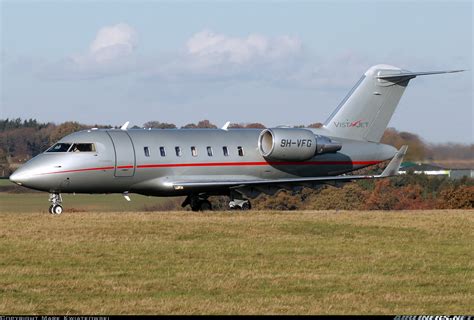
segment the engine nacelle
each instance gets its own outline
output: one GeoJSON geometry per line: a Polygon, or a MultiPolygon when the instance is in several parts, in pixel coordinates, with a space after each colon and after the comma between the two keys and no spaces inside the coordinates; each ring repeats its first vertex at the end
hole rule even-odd
{"type": "Polygon", "coordinates": [[[263,130],[260,134],[258,141],[259,150],[263,157],[272,160],[302,161],[310,159],[315,155],[317,146],[316,141],[316,137],[312,131],[306,129],[288,128],[273,128],[263,130]]]}
{"type": "Polygon", "coordinates": [[[285,161],[303,161],[311,159],[317,154],[330,153],[334,153],[340,150],[342,147],[341,145],[332,141],[328,137],[316,135],[310,130],[295,128],[272,128],[270,129],[266,129],[261,132],[258,141],[258,147],[262,156],[270,160],[285,161]]]}

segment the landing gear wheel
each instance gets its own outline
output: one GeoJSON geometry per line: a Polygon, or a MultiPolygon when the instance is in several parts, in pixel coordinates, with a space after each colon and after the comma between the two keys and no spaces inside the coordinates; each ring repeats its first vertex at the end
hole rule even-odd
{"type": "Polygon", "coordinates": [[[241,207],[241,210],[249,210],[251,209],[251,205],[249,201],[247,201],[243,203],[241,207]]]}
{"type": "Polygon", "coordinates": [[[207,200],[207,196],[205,195],[189,195],[184,201],[181,206],[184,207],[188,205],[190,205],[191,209],[193,212],[202,211],[208,211],[212,210],[212,206],[210,202],[207,200]]]}
{"type": "Polygon", "coordinates": [[[55,215],[60,215],[63,211],[63,207],[61,206],[62,200],[61,194],[59,193],[50,193],[49,197],[49,201],[52,203],[49,209],[50,214],[55,215]]]}
{"type": "Polygon", "coordinates": [[[60,205],[53,205],[51,209],[52,214],[56,215],[60,215],[63,211],[63,207],[60,205]]]}
{"type": "Polygon", "coordinates": [[[210,202],[207,200],[202,200],[204,201],[200,201],[199,210],[202,211],[208,211],[212,210],[212,206],[210,202]]]}

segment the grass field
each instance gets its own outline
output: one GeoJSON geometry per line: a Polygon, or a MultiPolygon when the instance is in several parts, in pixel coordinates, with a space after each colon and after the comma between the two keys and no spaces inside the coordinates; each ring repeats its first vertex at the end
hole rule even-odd
{"type": "MultiPolygon", "coordinates": [[[[172,201],[171,198],[148,197],[134,194],[130,194],[131,202],[126,201],[122,195],[118,194],[109,194],[105,195],[101,194],[96,195],[82,194],[63,194],[64,208],[66,212],[90,211],[103,212],[109,212],[142,211],[148,208],[152,208],[167,201],[172,201]]],[[[0,213],[12,212],[21,213],[35,213],[33,212],[47,213],[50,204],[48,201],[48,193],[44,192],[18,193],[10,193],[0,192],[0,213]]]]}
{"type": "MultiPolygon", "coordinates": [[[[66,212],[87,212],[91,211],[102,212],[115,212],[148,211],[161,207],[168,202],[174,201],[175,205],[182,202],[185,198],[170,198],[150,197],[134,194],[130,194],[131,202],[126,201],[122,195],[118,194],[62,194],[64,208],[66,212]]],[[[47,213],[50,203],[47,201],[49,196],[47,192],[35,192],[29,189],[18,187],[7,179],[0,179],[0,187],[15,187],[23,192],[0,192],[0,213],[47,213]]]]}
{"type": "Polygon", "coordinates": [[[10,180],[5,178],[0,178],[0,186],[4,186],[11,185],[14,183],[10,182],[10,180]]]}
{"type": "Polygon", "coordinates": [[[444,211],[366,212],[231,212],[206,214],[185,212],[149,213],[125,213],[73,212],[57,217],[44,213],[0,213],[0,314],[18,313],[183,314],[262,314],[368,314],[474,314],[474,273],[473,269],[474,211],[444,211]]]}

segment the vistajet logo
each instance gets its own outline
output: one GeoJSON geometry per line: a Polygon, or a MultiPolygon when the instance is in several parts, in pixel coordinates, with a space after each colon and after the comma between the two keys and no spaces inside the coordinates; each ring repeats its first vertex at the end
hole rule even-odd
{"type": "Polygon", "coordinates": [[[351,121],[347,120],[345,122],[333,121],[334,125],[339,128],[367,128],[369,123],[368,121],[359,120],[355,121],[351,121]]]}

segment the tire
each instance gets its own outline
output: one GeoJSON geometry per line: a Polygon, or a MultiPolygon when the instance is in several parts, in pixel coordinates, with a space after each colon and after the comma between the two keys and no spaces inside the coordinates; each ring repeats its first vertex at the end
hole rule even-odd
{"type": "Polygon", "coordinates": [[[241,209],[246,211],[251,209],[251,207],[250,202],[246,201],[248,202],[244,202],[242,205],[241,209]]]}
{"type": "Polygon", "coordinates": [[[54,206],[52,204],[49,208],[49,212],[50,214],[54,214],[53,209],[54,206]]]}
{"type": "Polygon", "coordinates": [[[202,202],[201,200],[199,207],[200,207],[199,210],[202,211],[210,211],[212,210],[212,206],[211,203],[207,200],[203,200],[202,202]]]}
{"type": "Polygon", "coordinates": [[[55,205],[52,207],[52,211],[54,215],[60,215],[63,211],[63,207],[60,205],[55,205]]]}

